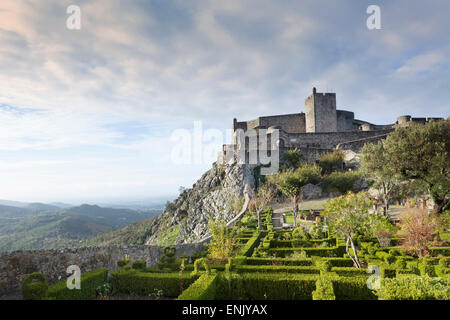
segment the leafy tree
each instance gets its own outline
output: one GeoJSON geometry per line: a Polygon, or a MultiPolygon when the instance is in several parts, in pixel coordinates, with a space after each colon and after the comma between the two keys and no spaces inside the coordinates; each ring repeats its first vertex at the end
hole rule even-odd
{"type": "Polygon", "coordinates": [[[450,207],[450,117],[445,120],[437,121],[429,121],[426,125],[414,123],[407,127],[400,127],[388,136],[383,144],[387,153],[389,161],[384,164],[389,166],[398,173],[405,179],[421,180],[427,185],[428,191],[432,197],[435,203],[435,212],[441,212],[450,207]]]}
{"type": "Polygon", "coordinates": [[[315,165],[311,165],[305,164],[294,170],[289,170],[278,173],[274,175],[268,176],[268,182],[276,185],[279,190],[286,196],[291,199],[293,208],[294,216],[294,226],[296,226],[296,219],[298,212],[298,205],[304,199],[303,188],[304,186],[316,180],[320,177],[320,168],[315,165]]]}
{"type": "Polygon", "coordinates": [[[281,162],[281,166],[285,169],[295,169],[299,167],[304,161],[304,159],[300,152],[298,148],[294,148],[296,149],[288,150],[282,157],[281,162]]]}
{"type": "Polygon", "coordinates": [[[249,209],[251,212],[255,212],[257,214],[258,224],[258,230],[261,230],[261,213],[274,197],[275,193],[274,189],[270,185],[266,184],[260,188],[257,193],[257,196],[252,199],[251,200],[249,204],[249,209]]]}
{"type": "Polygon", "coordinates": [[[380,141],[376,144],[368,143],[363,146],[360,157],[361,161],[360,170],[368,180],[368,181],[373,183],[373,187],[379,190],[386,209],[386,211],[389,207],[389,201],[394,195],[395,188],[399,185],[401,178],[399,174],[391,164],[393,154],[387,151],[385,145],[385,141],[380,141]]]}
{"type": "Polygon", "coordinates": [[[222,263],[226,261],[232,254],[233,250],[238,242],[238,239],[236,231],[234,228],[227,227],[225,222],[221,220],[215,221],[210,215],[209,220],[209,229],[212,235],[212,239],[210,243],[206,244],[208,253],[208,257],[215,263],[222,263]]]}
{"type": "Polygon", "coordinates": [[[333,152],[325,153],[320,156],[319,161],[319,165],[322,169],[322,174],[329,174],[334,171],[343,169],[342,168],[343,161],[344,159],[344,155],[342,151],[340,150],[334,150],[333,152]]]}
{"type": "Polygon", "coordinates": [[[370,214],[368,221],[368,226],[369,232],[371,236],[375,236],[378,240],[380,246],[389,246],[391,238],[396,233],[397,229],[389,220],[389,219],[384,216],[380,215],[370,214]]]}
{"type": "Polygon", "coordinates": [[[424,209],[412,208],[402,214],[400,226],[405,235],[405,240],[403,245],[408,251],[416,254],[417,256],[422,257],[428,253],[428,249],[434,238],[434,234],[438,231],[439,223],[438,217],[424,209]]]}
{"type": "Polygon", "coordinates": [[[346,238],[346,251],[349,256],[357,267],[360,268],[361,266],[354,243],[354,239],[358,232],[363,233],[367,232],[367,227],[369,220],[369,216],[368,211],[372,203],[368,196],[367,192],[362,192],[355,194],[349,191],[348,193],[339,197],[330,200],[325,203],[322,215],[326,217],[330,229],[338,236],[346,238]],[[350,255],[349,246],[350,244],[354,254],[354,256],[350,255]]]}

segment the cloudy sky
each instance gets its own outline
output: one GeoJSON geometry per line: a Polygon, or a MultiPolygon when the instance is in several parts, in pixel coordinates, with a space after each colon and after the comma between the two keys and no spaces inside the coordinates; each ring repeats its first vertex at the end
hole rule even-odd
{"type": "MultiPolygon", "coordinates": [[[[47,0],[43,1],[1,0],[0,5],[0,198],[25,201],[111,202],[176,195],[180,186],[189,187],[210,166],[215,157],[204,157],[202,163],[180,165],[172,161],[171,134],[178,129],[193,130],[194,121],[202,121],[203,129],[229,130],[233,119],[246,120],[262,115],[278,114],[304,111],[304,99],[315,85],[319,92],[336,92],[338,108],[354,111],[357,118],[380,124],[392,123],[400,115],[449,117],[450,1],[354,1],[178,0],[142,0],[126,1],[104,0],[47,0]],[[367,6],[375,3],[381,7],[381,30],[369,30],[366,26],[367,6]],[[81,8],[81,30],[70,30],[66,27],[67,7],[74,4],[81,8]]],[[[220,140],[211,144],[219,152],[220,140]]]]}

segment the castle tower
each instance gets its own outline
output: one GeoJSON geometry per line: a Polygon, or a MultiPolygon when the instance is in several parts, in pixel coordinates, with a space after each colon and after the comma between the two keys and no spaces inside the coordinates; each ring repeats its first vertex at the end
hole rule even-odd
{"type": "Polygon", "coordinates": [[[336,93],[317,93],[315,88],[313,88],[313,93],[305,99],[305,113],[306,131],[307,133],[322,132],[337,132],[336,93]]]}

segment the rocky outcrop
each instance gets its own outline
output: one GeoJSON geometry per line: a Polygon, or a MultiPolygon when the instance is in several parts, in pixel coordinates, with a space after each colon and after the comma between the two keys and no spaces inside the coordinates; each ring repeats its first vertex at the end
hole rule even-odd
{"type": "Polygon", "coordinates": [[[214,163],[212,168],[203,175],[193,186],[193,187],[182,192],[177,199],[167,206],[165,212],[157,218],[153,220],[150,234],[145,243],[149,245],[176,243],[193,243],[205,238],[208,234],[208,216],[211,215],[213,219],[228,222],[232,220],[241,210],[244,203],[244,189],[253,188],[254,182],[253,172],[252,168],[245,164],[241,164],[219,165],[214,163]]]}

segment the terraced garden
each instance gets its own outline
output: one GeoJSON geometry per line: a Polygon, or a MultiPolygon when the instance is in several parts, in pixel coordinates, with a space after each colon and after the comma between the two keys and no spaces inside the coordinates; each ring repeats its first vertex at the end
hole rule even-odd
{"type": "MultiPolygon", "coordinates": [[[[450,247],[431,247],[429,256],[420,260],[411,256],[399,246],[403,239],[391,238],[391,246],[380,247],[376,238],[357,238],[357,249],[363,268],[355,268],[353,261],[346,253],[346,245],[343,239],[323,237],[314,239],[303,239],[296,237],[298,232],[290,230],[273,230],[272,219],[272,209],[270,207],[262,213],[262,228],[258,231],[256,218],[249,213],[235,228],[239,229],[239,241],[235,248],[233,257],[223,264],[210,264],[205,252],[192,257],[174,258],[175,250],[168,246],[157,267],[146,267],[145,261],[119,261],[120,270],[110,273],[104,268],[84,274],[81,279],[81,290],[67,290],[65,280],[47,288],[46,299],[93,299],[97,298],[128,299],[147,297],[154,299],[203,300],[312,300],[322,300],[431,299],[450,299],[450,247]],[[372,273],[367,272],[368,266],[372,273]]],[[[30,298],[30,294],[35,294],[39,283],[33,282],[31,289],[24,286],[24,298],[30,298]]]]}

